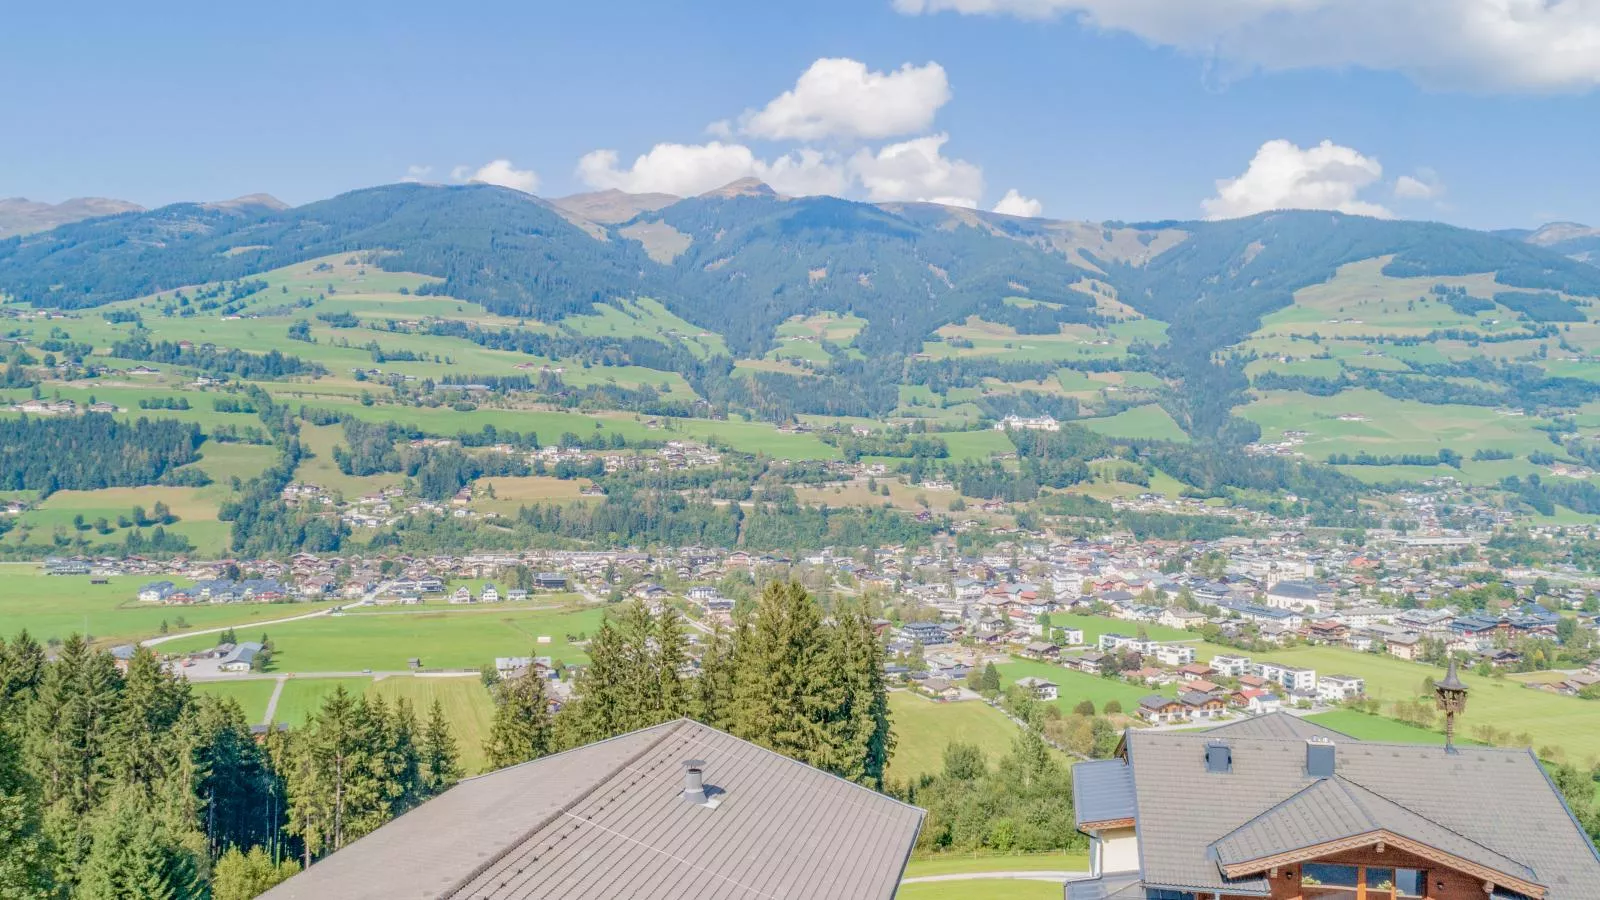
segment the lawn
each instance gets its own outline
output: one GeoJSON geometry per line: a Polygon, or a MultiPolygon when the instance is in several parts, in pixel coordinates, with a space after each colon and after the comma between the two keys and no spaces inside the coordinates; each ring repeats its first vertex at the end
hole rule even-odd
{"type": "Polygon", "coordinates": [[[1078,420],[1079,424],[1104,435],[1128,439],[1154,439],[1188,443],[1189,437],[1163,408],[1155,403],[1130,408],[1113,416],[1078,420]]]}
{"type": "Polygon", "coordinates": [[[902,690],[889,694],[890,712],[897,743],[887,774],[890,779],[909,783],[924,774],[935,774],[943,769],[943,753],[950,743],[974,744],[983,750],[991,765],[1009,751],[1019,729],[1003,713],[980,700],[940,703],[902,690]]]}
{"type": "Polygon", "coordinates": [[[1434,744],[1443,745],[1444,737],[1442,732],[1421,728],[1381,716],[1374,716],[1348,708],[1307,716],[1308,720],[1344,733],[1359,740],[1396,743],[1434,744]]]}
{"type": "Polygon", "coordinates": [[[896,900],[972,900],[977,897],[986,900],[1060,900],[1063,894],[1063,883],[1054,881],[1006,879],[983,879],[917,883],[900,886],[895,896],[896,900]]]}
{"type": "Polygon", "coordinates": [[[1119,680],[1113,680],[1068,669],[1051,663],[1015,658],[997,666],[1003,686],[1008,686],[1020,678],[1030,676],[1047,679],[1059,685],[1059,695],[1056,705],[1065,713],[1070,713],[1085,698],[1093,702],[1097,711],[1101,711],[1107,702],[1114,699],[1120,703],[1125,714],[1132,715],[1142,698],[1158,693],[1171,695],[1176,691],[1171,685],[1158,689],[1119,680]]]}
{"type": "MultiPolygon", "coordinates": [[[[134,506],[141,506],[148,515],[159,501],[167,506],[178,521],[164,527],[167,531],[185,535],[202,557],[218,556],[226,546],[231,527],[217,518],[220,503],[230,492],[226,486],[216,485],[204,488],[157,486],[105,488],[91,491],[64,490],[54,493],[19,518],[16,532],[20,541],[25,531],[32,530],[27,542],[39,543],[60,529],[69,535],[80,534],[89,540],[99,542],[119,541],[134,530],[131,513],[134,506]],[[108,531],[103,535],[92,527],[100,518],[105,520],[108,531]],[[127,528],[118,527],[119,516],[130,522],[127,528]],[[85,528],[77,527],[80,516],[85,528]]],[[[147,532],[154,526],[144,526],[147,532]]]]}
{"type": "Polygon", "coordinates": [[[1447,448],[1469,457],[1477,448],[1510,451],[1520,457],[1550,446],[1546,435],[1535,427],[1544,421],[1535,417],[1503,414],[1487,407],[1398,400],[1369,389],[1346,390],[1326,398],[1295,391],[1257,391],[1257,399],[1240,410],[1238,414],[1261,425],[1264,441],[1281,440],[1285,431],[1306,432],[1301,449],[1312,460],[1325,460],[1329,454],[1367,452],[1375,455],[1432,454],[1447,448]]]}
{"type": "Polygon", "coordinates": [[[980,854],[950,853],[925,856],[911,860],[905,872],[907,878],[938,875],[1003,871],[1088,871],[1088,854],[1079,850],[1053,853],[1013,854],[984,853],[980,854]]]}
{"type": "Polygon", "coordinates": [[[325,697],[333,693],[336,688],[342,685],[348,692],[355,694],[364,693],[372,683],[372,679],[363,677],[327,678],[310,679],[290,678],[285,684],[274,717],[275,721],[294,727],[302,725],[321,705],[325,697]]]}
{"type": "MultiPolygon", "coordinates": [[[[153,579],[143,576],[111,576],[105,584],[93,584],[88,576],[47,576],[35,563],[0,563],[0,636],[10,636],[25,629],[41,642],[65,638],[73,633],[91,635],[97,643],[108,645],[157,635],[164,621],[171,632],[236,624],[247,628],[252,622],[298,615],[328,607],[331,603],[209,604],[180,607],[141,603],[135,598],[139,587],[153,579]]],[[[207,646],[215,637],[196,640],[207,646]]]]}
{"type": "MultiPolygon", "coordinates": [[[[408,608],[369,614],[329,616],[272,626],[268,632],[274,646],[271,671],[283,673],[349,672],[371,669],[375,671],[406,671],[409,658],[420,658],[425,668],[476,669],[498,656],[541,655],[569,663],[585,660],[584,651],[567,640],[568,635],[589,634],[597,628],[603,611],[596,609],[577,611],[484,608],[478,607],[448,609],[408,608]],[[539,643],[540,637],[550,637],[549,643],[539,643]]],[[[173,652],[195,651],[212,645],[214,637],[179,640],[163,648],[173,652]]]]}
{"type": "Polygon", "coordinates": [[[263,721],[270,698],[276,686],[276,681],[269,679],[251,679],[235,681],[216,681],[196,682],[191,685],[194,694],[234,699],[240,704],[247,722],[257,724],[263,721]]]}
{"type": "Polygon", "coordinates": [[[494,708],[489,692],[477,677],[456,677],[452,678],[401,676],[375,680],[367,691],[368,695],[380,696],[391,705],[402,698],[410,702],[419,721],[425,723],[432,703],[437,699],[441,704],[456,741],[464,770],[468,775],[481,773],[487,763],[482,746],[489,734],[494,708]]]}

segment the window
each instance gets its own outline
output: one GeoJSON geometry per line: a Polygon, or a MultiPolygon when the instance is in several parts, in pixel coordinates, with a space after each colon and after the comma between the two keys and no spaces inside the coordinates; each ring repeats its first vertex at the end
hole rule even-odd
{"type": "Polygon", "coordinates": [[[1358,890],[1361,883],[1361,869],[1356,866],[1308,863],[1302,867],[1301,879],[1303,891],[1308,900],[1358,900],[1358,890]]]}
{"type": "Polygon", "coordinates": [[[1427,871],[1412,869],[1397,869],[1396,874],[1396,893],[1399,898],[1420,898],[1426,896],[1427,884],[1427,871]]]}
{"type": "Polygon", "coordinates": [[[1306,900],[1418,900],[1426,896],[1427,872],[1422,870],[1315,863],[1307,863],[1302,867],[1301,876],[1302,888],[1306,900]]]}

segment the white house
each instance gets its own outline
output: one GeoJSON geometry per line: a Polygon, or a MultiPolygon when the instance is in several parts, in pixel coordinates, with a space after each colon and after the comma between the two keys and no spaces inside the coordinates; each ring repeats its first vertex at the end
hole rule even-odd
{"type": "Polygon", "coordinates": [[[1363,678],[1347,675],[1330,675],[1319,678],[1317,684],[1317,696],[1327,703],[1338,703],[1364,695],[1365,691],[1365,682],[1363,678]]]}
{"type": "Polygon", "coordinates": [[[492,583],[486,583],[483,587],[480,593],[480,601],[486,603],[493,603],[497,602],[501,599],[500,594],[496,586],[492,583]]]}
{"type": "Polygon", "coordinates": [[[1026,430],[1037,430],[1055,432],[1060,431],[1060,424],[1056,419],[1048,415],[1036,417],[1023,417],[1015,415],[1008,415],[1001,422],[997,422],[994,429],[1004,431],[1009,429],[1026,430]]]}
{"type": "Polygon", "coordinates": [[[1033,699],[1043,701],[1055,701],[1059,695],[1058,685],[1048,680],[1031,676],[1026,676],[1017,680],[1016,684],[1028,691],[1033,699]]]}

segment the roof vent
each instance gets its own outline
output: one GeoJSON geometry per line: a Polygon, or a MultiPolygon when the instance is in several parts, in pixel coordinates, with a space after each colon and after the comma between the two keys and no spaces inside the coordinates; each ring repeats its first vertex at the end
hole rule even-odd
{"type": "Polygon", "coordinates": [[[1209,741],[1206,746],[1206,769],[1208,773],[1217,774],[1227,774],[1231,772],[1231,749],[1226,743],[1219,741],[1209,741]]]}
{"type": "Polygon", "coordinates": [[[695,759],[683,762],[684,772],[684,787],[683,798],[694,805],[705,805],[707,801],[703,776],[706,763],[702,760],[695,759]]]}
{"type": "Polygon", "coordinates": [[[1332,742],[1324,738],[1313,737],[1308,739],[1306,745],[1306,774],[1313,778],[1329,778],[1335,774],[1336,748],[1332,742]]]}

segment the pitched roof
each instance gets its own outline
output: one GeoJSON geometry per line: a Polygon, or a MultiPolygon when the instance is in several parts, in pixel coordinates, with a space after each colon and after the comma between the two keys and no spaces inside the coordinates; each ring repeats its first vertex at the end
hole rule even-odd
{"type": "MultiPolygon", "coordinates": [[[[1600,896],[1600,858],[1531,752],[1466,746],[1448,756],[1441,747],[1359,741],[1335,736],[1335,776],[1364,790],[1350,792],[1363,800],[1365,815],[1438,850],[1477,860],[1497,860],[1490,868],[1532,872],[1531,882],[1546,886],[1548,900],[1583,900],[1600,896]]],[[[1248,847],[1286,846],[1318,835],[1301,823],[1314,805],[1318,815],[1354,815],[1355,802],[1324,789],[1295,804],[1283,805],[1319,780],[1305,773],[1306,739],[1258,737],[1239,727],[1198,733],[1129,731],[1125,747],[1133,771],[1144,884],[1161,887],[1248,894],[1266,892],[1265,880],[1255,876],[1225,879],[1218,857],[1225,846],[1237,861],[1252,852],[1248,847]],[[1221,737],[1230,745],[1231,773],[1207,773],[1204,746],[1221,737]]]]}
{"type": "Polygon", "coordinates": [[[1135,817],[1135,802],[1132,769],[1121,758],[1083,763],[1074,767],[1073,776],[1075,824],[1080,826],[1086,823],[1105,822],[1135,817]]]}
{"type": "Polygon", "coordinates": [[[1319,780],[1211,844],[1214,852],[1224,868],[1361,835],[1384,832],[1415,841],[1514,878],[1534,881],[1535,873],[1526,866],[1407,809],[1344,778],[1337,776],[1319,780]]]}
{"type": "Polygon", "coordinates": [[[890,898],[893,894],[923,818],[922,811],[696,722],[678,720],[465,781],[267,892],[265,900],[415,898],[419,900],[533,900],[537,898],[720,898],[724,900],[766,900],[770,898],[890,898]],[[692,804],[683,798],[683,761],[705,760],[705,781],[714,806],[692,804]]]}
{"type": "Polygon", "coordinates": [[[1220,735],[1226,738],[1248,737],[1291,739],[1319,738],[1353,740],[1346,734],[1286,712],[1276,712],[1264,715],[1241,719],[1206,730],[1213,736],[1220,735]]]}

